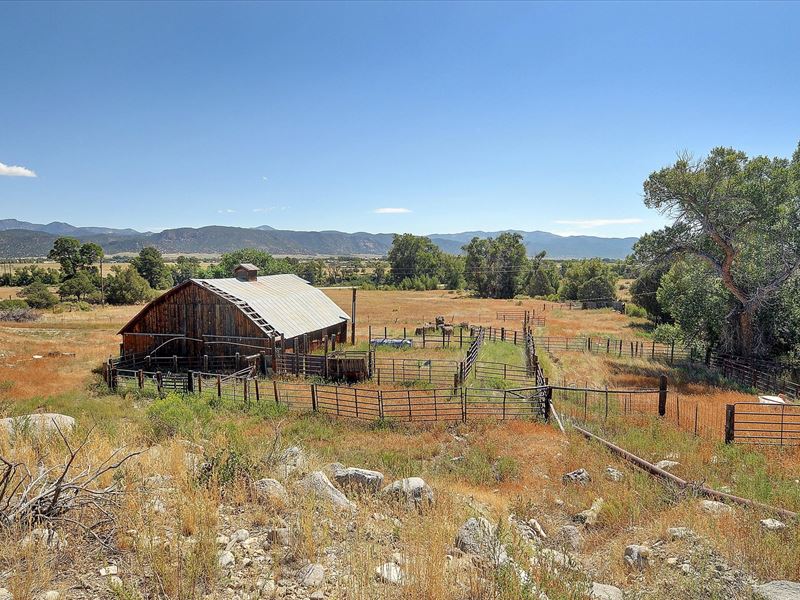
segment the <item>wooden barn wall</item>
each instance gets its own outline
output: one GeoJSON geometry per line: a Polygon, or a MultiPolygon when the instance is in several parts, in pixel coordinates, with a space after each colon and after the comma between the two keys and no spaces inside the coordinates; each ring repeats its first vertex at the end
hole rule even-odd
{"type": "MultiPolygon", "coordinates": [[[[267,350],[271,349],[271,340],[236,306],[199,285],[191,283],[167,293],[139,316],[129,330],[134,333],[185,334],[187,338],[203,340],[203,336],[237,336],[258,339],[238,340],[245,345],[231,344],[214,344],[185,340],[178,340],[167,343],[154,353],[159,356],[207,355],[211,356],[230,355],[239,352],[244,355],[257,353],[260,349],[267,350]]],[[[123,335],[123,354],[148,354],[167,340],[167,336],[123,335]]],[[[307,334],[310,346],[318,346],[326,335],[330,338],[335,334],[340,342],[346,342],[347,322],[339,324],[307,334]]],[[[285,340],[285,347],[292,348],[292,340],[285,340]]],[[[206,337],[206,342],[214,339],[206,337]]]]}
{"type": "MultiPolygon", "coordinates": [[[[168,294],[140,316],[131,328],[131,333],[185,334],[187,338],[202,340],[204,335],[253,337],[261,339],[241,340],[245,344],[269,348],[269,338],[243,313],[236,306],[197,284],[192,283],[168,294]]],[[[188,340],[169,342],[155,353],[162,356],[181,355],[231,355],[236,353],[249,354],[258,352],[258,348],[251,348],[226,344],[209,344],[188,340]]],[[[148,353],[168,339],[162,336],[123,335],[124,353],[148,353]]],[[[212,341],[212,337],[205,340],[212,341]]]]}

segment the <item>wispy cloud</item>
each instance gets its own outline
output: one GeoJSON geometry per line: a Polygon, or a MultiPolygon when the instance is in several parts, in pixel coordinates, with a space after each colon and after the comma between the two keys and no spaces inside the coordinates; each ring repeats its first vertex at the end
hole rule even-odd
{"type": "Polygon", "coordinates": [[[287,206],[271,206],[267,207],[263,207],[253,208],[251,212],[258,213],[266,213],[276,211],[286,211],[289,207],[287,206]]]}
{"type": "Polygon", "coordinates": [[[413,212],[408,208],[386,207],[381,208],[376,208],[373,212],[377,214],[403,214],[409,213],[413,212]]]}
{"type": "Polygon", "coordinates": [[[7,165],[0,162],[0,176],[23,177],[37,177],[35,172],[27,168],[21,166],[17,166],[7,165]]]}
{"type": "Polygon", "coordinates": [[[229,214],[236,213],[236,210],[232,209],[219,209],[216,211],[220,214],[229,214]]]}
{"type": "Polygon", "coordinates": [[[554,222],[563,225],[568,225],[582,229],[589,229],[613,225],[617,225],[638,224],[643,222],[643,219],[639,218],[622,218],[620,219],[599,219],[577,220],[558,220],[554,222]]]}

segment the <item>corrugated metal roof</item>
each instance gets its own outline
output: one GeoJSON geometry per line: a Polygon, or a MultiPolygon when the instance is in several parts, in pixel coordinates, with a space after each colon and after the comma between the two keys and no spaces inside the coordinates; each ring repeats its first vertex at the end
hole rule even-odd
{"type": "Polygon", "coordinates": [[[247,304],[285,338],[291,338],[338,324],[351,317],[320,290],[294,274],[259,276],[256,281],[240,281],[234,278],[208,279],[197,279],[191,280],[201,285],[205,282],[247,304]]]}

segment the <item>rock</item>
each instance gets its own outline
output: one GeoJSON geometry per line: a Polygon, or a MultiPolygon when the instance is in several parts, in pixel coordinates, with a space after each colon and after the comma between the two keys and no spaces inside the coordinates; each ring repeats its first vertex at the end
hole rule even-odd
{"type": "Polygon", "coordinates": [[[404,584],[404,576],[403,572],[399,566],[393,562],[389,562],[376,567],[375,572],[378,580],[384,583],[399,585],[404,584]]]}
{"type": "Polygon", "coordinates": [[[250,536],[249,530],[244,529],[238,529],[231,537],[231,541],[236,542],[243,542],[247,540],[250,536]]]}
{"type": "Polygon", "coordinates": [[[219,567],[224,568],[235,565],[235,558],[232,552],[228,550],[224,550],[219,553],[218,558],[218,563],[219,567]]]}
{"type": "Polygon", "coordinates": [[[658,461],[654,466],[663,470],[668,471],[676,466],[679,466],[679,462],[672,460],[665,460],[658,461]]]}
{"type": "Polygon", "coordinates": [[[573,520],[584,525],[591,526],[596,523],[604,502],[602,498],[595,499],[590,508],[579,513],[574,516],[573,520]]]}
{"type": "Polygon", "coordinates": [[[734,509],[728,505],[718,501],[710,500],[700,500],[699,503],[700,508],[705,512],[713,515],[730,514],[734,512],[734,509]]]}
{"type": "Polygon", "coordinates": [[[593,600],[624,600],[623,592],[617,587],[610,585],[593,582],[589,597],[593,600]]]}
{"type": "Polygon", "coordinates": [[[583,544],[583,538],[578,528],[573,525],[565,525],[560,528],[557,534],[556,538],[564,547],[574,551],[579,551],[583,544]]]}
{"type": "Polygon", "coordinates": [[[40,545],[51,550],[60,550],[66,548],[67,542],[60,535],[57,531],[51,529],[35,528],[22,541],[22,546],[25,547],[34,544],[40,545]]]}
{"type": "Polygon", "coordinates": [[[800,583],[789,581],[782,581],[778,580],[759,585],[753,586],[754,597],[760,600],[797,600],[800,596],[800,583]]]}
{"type": "Polygon", "coordinates": [[[548,548],[543,548],[538,552],[538,556],[534,556],[531,560],[531,564],[534,566],[538,566],[543,563],[547,566],[563,567],[568,568],[573,568],[576,564],[576,562],[569,554],[548,548]]]}
{"type": "Polygon", "coordinates": [[[628,545],[624,552],[624,559],[627,565],[632,568],[638,570],[643,570],[648,566],[651,553],[651,551],[649,547],[641,545],[628,545]]]}
{"type": "Polygon", "coordinates": [[[322,600],[326,597],[324,591],[320,590],[316,590],[309,595],[309,599],[312,600],[322,600]]]}
{"type": "Polygon", "coordinates": [[[276,543],[282,546],[289,546],[291,538],[289,529],[285,527],[274,527],[276,528],[271,528],[266,531],[266,538],[271,542],[276,543]]]}
{"type": "Polygon", "coordinates": [[[355,509],[355,504],[348,499],[342,492],[335,488],[326,475],[319,470],[308,475],[300,482],[300,486],[312,493],[317,499],[327,503],[337,508],[350,509],[355,509]]]}
{"type": "Polygon", "coordinates": [[[424,505],[431,505],[434,501],[434,496],[433,491],[423,479],[418,477],[411,477],[404,479],[395,481],[381,490],[380,495],[395,498],[417,506],[424,505]]]}
{"type": "Polygon", "coordinates": [[[298,571],[297,578],[301,585],[305,587],[317,587],[321,586],[325,578],[325,569],[323,565],[316,563],[311,563],[298,571]]]}
{"type": "Polygon", "coordinates": [[[283,485],[275,479],[266,478],[258,480],[253,483],[255,494],[259,500],[271,504],[286,505],[289,501],[289,497],[287,492],[283,485]]]}
{"type": "Polygon", "coordinates": [[[13,595],[5,588],[0,588],[0,600],[13,600],[13,595]]]}
{"type": "Polygon", "coordinates": [[[613,467],[607,466],[604,473],[606,478],[612,481],[617,482],[624,480],[624,473],[613,467]]]}
{"type": "Polygon", "coordinates": [[[335,481],[341,486],[347,488],[359,488],[366,491],[377,493],[383,485],[384,477],[383,473],[376,471],[352,467],[342,468],[334,468],[333,473],[335,481]]]}
{"type": "Polygon", "coordinates": [[[100,569],[99,572],[100,576],[104,577],[112,575],[118,575],[118,567],[115,565],[110,565],[100,569]]]}
{"type": "Polygon", "coordinates": [[[36,434],[56,432],[59,428],[64,434],[74,429],[76,422],[74,418],[69,416],[56,413],[40,413],[0,419],[0,429],[4,429],[8,434],[28,432],[36,434]]]}
{"type": "Polygon", "coordinates": [[[577,483],[585,485],[591,481],[591,478],[586,470],[581,468],[574,471],[567,473],[563,475],[562,480],[565,483],[577,483]]]}
{"type": "Polygon", "coordinates": [[[536,519],[531,519],[526,522],[518,519],[513,514],[508,517],[509,523],[519,534],[522,538],[530,542],[537,544],[541,541],[547,539],[547,536],[543,529],[536,519]]]}
{"type": "Polygon", "coordinates": [[[508,558],[505,546],[497,537],[497,528],[483,517],[473,518],[467,520],[461,527],[457,533],[455,541],[455,546],[464,553],[476,555],[488,559],[497,564],[507,563],[508,558]]]}
{"type": "Polygon", "coordinates": [[[227,536],[223,535],[219,535],[216,539],[216,544],[223,547],[227,546],[230,542],[230,540],[227,536]]]}
{"type": "Polygon", "coordinates": [[[689,538],[696,537],[696,533],[692,529],[684,527],[674,527],[668,529],[667,532],[671,540],[685,539],[689,538]]]}
{"type": "Polygon", "coordinates": [[[300,474],[305,473],[308,467],[308,459],[303,449],[298,446],[292,446],[284,450],[279,457],[278,462],[282,475],[287,476],[296,472],[300,474]]]}
{"type": "Polygon", "coordinates": [[[760,520],[760,524],[765,530],[774,531],[785,529],[787,526],[786,524],[776,519],[772,518],[768,518],[760,520]]]}
{"type": "Polygon", "coordinates": [[[42,597],[43,600],[59,600],[61,596],[59,592],[55,590],[50,590],[46,592],[45,592],[42,597]]]}

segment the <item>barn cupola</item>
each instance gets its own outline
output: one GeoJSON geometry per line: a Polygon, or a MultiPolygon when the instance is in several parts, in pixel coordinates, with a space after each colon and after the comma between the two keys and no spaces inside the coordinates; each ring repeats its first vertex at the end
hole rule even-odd
{"type": "Polygon", "coordinates": [[[240,281],[254,282],[257,281],[258,271],[258,267],[249,263],[241,263],[234,268],[233,273],[235,278],[240,281]]]}

